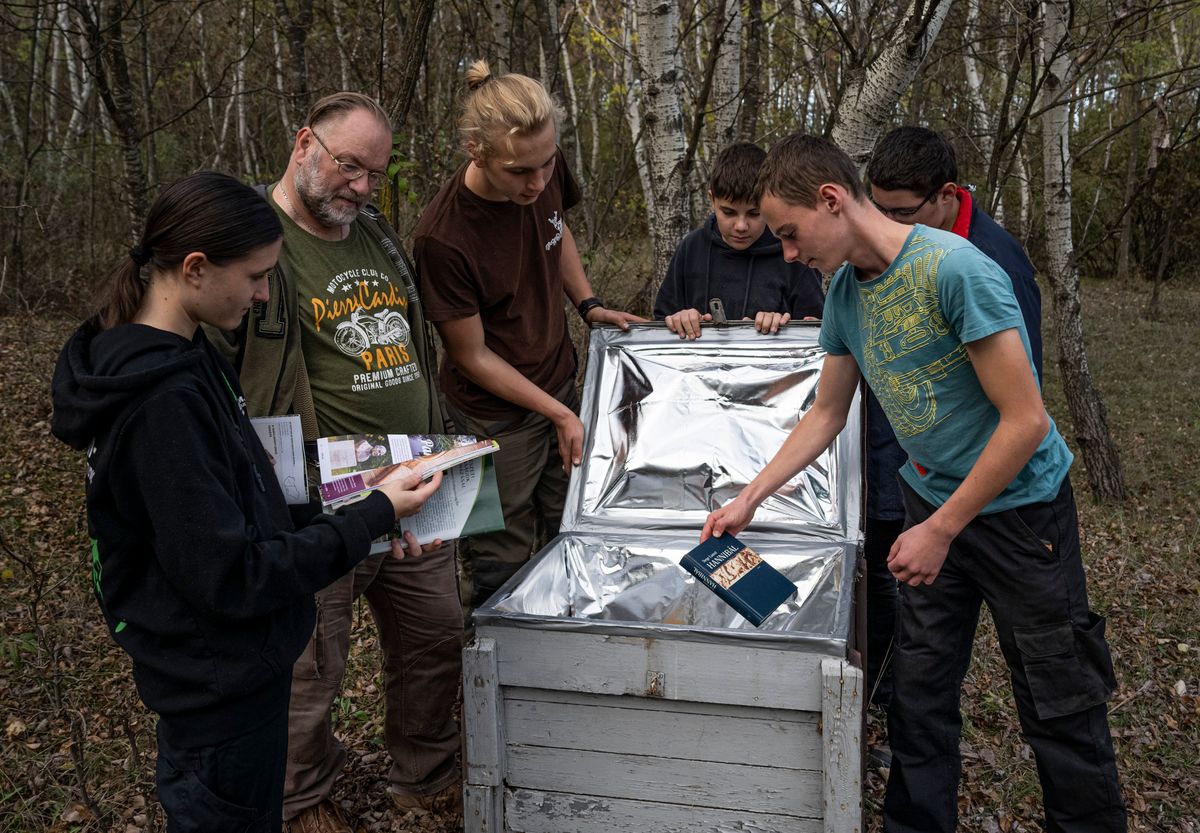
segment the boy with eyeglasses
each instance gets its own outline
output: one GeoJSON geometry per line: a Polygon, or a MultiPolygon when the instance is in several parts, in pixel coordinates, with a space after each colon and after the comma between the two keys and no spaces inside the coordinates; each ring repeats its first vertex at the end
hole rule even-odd
{"type": "Polygon", "coordinates": [[[954,233],[966,238],[1003,268],[1010,277],[1030,341],[1038,382],[1042,379],[1041,297],[1030,260],[1019,242],[980,208],[970,191],[957,185],[958,173],[955,149],[942,135],[926,128],[907,126],[893,129],[880,140],[866,169],[871,200],[882,213],[895,221],[911,225],[919,223],[954,233]]]}

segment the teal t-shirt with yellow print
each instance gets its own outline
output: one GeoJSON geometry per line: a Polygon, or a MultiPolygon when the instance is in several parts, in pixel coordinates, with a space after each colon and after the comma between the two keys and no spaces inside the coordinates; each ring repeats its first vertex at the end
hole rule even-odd
{"type": "MultiPolygon", "coordinates": [[[[859,280],[856,268],[846,263],[834,276],[826,300],[819,345],[832,355],[853,355],[867,383],[875,393],[909,458],[900,473],[918,494],[937,507],[944,503],[969,473],[999,422],[999,412],[983,392],[964,345],[1007,329],[1018,329],[1028,358],[1029,340],[1011,282],[1002,269],[962,237],[918,224],[911,230],[899,255],[882,274],[872,280],[859,280]]],[[[1051,419],[1049,430],[1034,454],[1012,483],[984,508],[982,515],[1053,499],[1074,458],[1051,419]]]]}

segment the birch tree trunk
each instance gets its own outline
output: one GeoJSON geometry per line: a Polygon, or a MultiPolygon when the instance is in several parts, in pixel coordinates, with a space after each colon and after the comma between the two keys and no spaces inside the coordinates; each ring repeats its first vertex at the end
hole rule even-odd
{"type": "Polygon", "coordinates": [[[633,33],[638,24],[637,11],[633,4],[626,4],[622,17],[622,69],[621,78],[617,83],[623,83],[625,92],[625,116],[632,138],[635,163],[648,216],[653,218],[655,211],[654,201],[655,193],[652,184],[648,153],[646,149],[640,92],[641,82],[635,77],[633,45],[633,33]]]}
{"type": "Polygon", "coordinates": [[[684,138],[678,31],[679,15],[676,0],[637,0],[638,24],[638,56],[644,108],[643,119],[643,141],[653,198],[653,207],[648,216],[653,252],[652,273],[646,287],[648,300],[652,300],[663,280],[671,257],[679,242],[689,229],[688,197],[683,175],[686,147],[684,138]]]}
{"type": "Polygon", "coordinates": [[[1044,19],[1043,44],[1045,75],[1043,90],[1042,134],[1047,271],[1052,291],[1052,323],[1059,354],[1058,361],[1069,411],[1075,426],[1074,439],[1082,457],[1093,496],[1101,501],[1122,501],[1127,495],[1117,451],[1112,441],[1103,400],[1092,382],[1083,335],[1079,281],[1072,236],[1072,161],[1069,140],[1071,118],[1068,101],[1073,87],[1071,56],[1067,47],[1071,0],[1044,0],[1042,6],[1044,19]]]}
{"type": "MultiPolygon", "coordinates": [[[[978,0],[967,0],[967,14],[964,32],[964,42],[968,45],[963,54],[965,78],[971,103],[972,127],[983,159],[990,161],[993,153],[993,141],[994,131],[989,114],[991,110],[984,101],[983,87],[973,46],[978,26],[978,0]]],[[[993,204],[998,210],[993,210],[993,218],[1003,226],[1003,202],[994,199],[993,204]]]]}
{"type": "Polygon", "coordinates": [[[913,81],[921,64],[937,36],[949,10],[951,0],[912,0],[905,13],[905,23],[897,29],[895,44],[883,50],[869,66],[854,70],[847,92],[838,105],[831,135],[832,140],[847,153],[862,170],[865,166],[879,137],[888,123],[901,96],[913,81]]]}
{"type": "Polygon", "coordinates": [[[87,33],[92,58],[88,63],[94,72],[97,91],[119,139],[123,169],[124,187],[131,239],[137,239],[144,224],[147,208],[148,185],[142,160],[132,83],[124,44],[122,3],[110,2],[97,8],[83,4],[79,8],[87,33]]]}
{"type": "Polygon", "coordinates": [[[724,27],[724,37],[714,70],[712,98],[713,124],[713,143],[716,149],[722,148],[735,140],[741,88],[740,60],[741,56],[742,26],[741,5],[740,0],[726,0],[719,24],[724,27]]]}
{"type": "Polygon", "coordinates": [[[404,39],[398,55],[399,67],[395,72],[398,89],[397,99],[388,111],[394,130],[399,131],[406,123],[414,100],[417,83],[420,76],[427,49],[428,36],[434,12],[435,0],[414,0],[404,34],[404,39]]]}
{"type": "Polygon", "coordinates": [[[288,104],[292,124],[298,127],[302,122],[310,103],[307,79],[307,63],[306,50],[308,33],[313,23],[313,0],[297,0],[294,12],[288,5],[287,0],[274,0],[278,15],[286,30],[290,50],[288,104]]]}
{"type": "MultiPolygon", "coordinates": [[[[746,34],[745,67],[742,105],[739,112],[739,136],[751,141],[757,132],[759,110],[762,104],[763,94],[762,48],[763,44],[763,17],[762,0],[748,0],[748,25],[746,34]]],[[[740,6],[740,2],[736,0],[733,4],[736,8],[740,6]]]]}
{"type": "Polygon", "coordinates": [[[509,9],[509,3],[504,0],[489,0],[487,7],[491,23],[494,59],[489,61],[493,73],[498,75],[509,70],[511,65],[512,31],[512,21],[509,9]]]}

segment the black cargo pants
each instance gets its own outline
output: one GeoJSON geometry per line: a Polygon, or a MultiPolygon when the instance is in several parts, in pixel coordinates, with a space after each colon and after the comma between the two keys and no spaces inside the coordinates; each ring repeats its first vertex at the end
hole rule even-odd
{"type": "MultiPolygon", "coordinates": [[[[961,684],[968,668],[981,600],[990,609],[1008,667],[1024,737],[1034,752],[1043,793],[1047,833],[1124,833],[1126,822],[1105,706],[1115,684],[1102,618],[1090,612],[1080,554],[1076,507],[1068,478],[1054,500],[975,518],[953,542],[942,570],[932,585],[901,586],[894,660],[894,688],[888,723],[893,756],[884,808],[885,833],[954,833],[957,823],[961,684]]],[[[936,510],[904,483],[907,527],[924,521],[936,510]]]]}

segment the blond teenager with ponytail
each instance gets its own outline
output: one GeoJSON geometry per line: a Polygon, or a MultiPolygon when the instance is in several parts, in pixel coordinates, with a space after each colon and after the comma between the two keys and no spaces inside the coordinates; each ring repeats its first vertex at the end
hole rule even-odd
{"type": "Polygon", "coordinates": [[[416,512],[439,483],[382,489],[336,515],[299,518],[290,510],[248,418],[238,377],[201,331],[200,325],[235,328],[252,304],[267,300],[267,277],[279,257],[283,229],[273,209],[253,189],[223,174],[202,171],[169,186],[152,205],[142,238],[113,272],[105,305],[66,342],[52,381],[54,435],[87,455],[87,509],[94,589],[112,638],[133,658],[133,675],[143,703],[158,714],[156,784],[170,833],[280,830],[292,666],[308,641],[316,617],[312,594],[366,559],[372,539],[390,530],[398,517],[416,512]]]}
{"type": "Polygon", "coordinates": [[[475,61],[466,72],[467,93],[458,127],[468,159],[443,186],[422,215],[415,232],[414,250],[428,318],[435,324],[447,350],[440,381],[458,429],[499,439],[501,449],[495,457],[507,529],[468,540],[463,548],[464,570],[473,582],[471,604],[481,603],[526,561],[538,544],[558,532],[570,467],[580,463],[585,429],[577,416],[576,363],[563,306],[564,294],[588,324],[610,324],[625,328],[639,317],[607,308],[593,293],[564,213],[580,200],[580,191],[556,143],[561,110],[539,81],[519,74],[492,75],[486,61],[475,61]]]}

